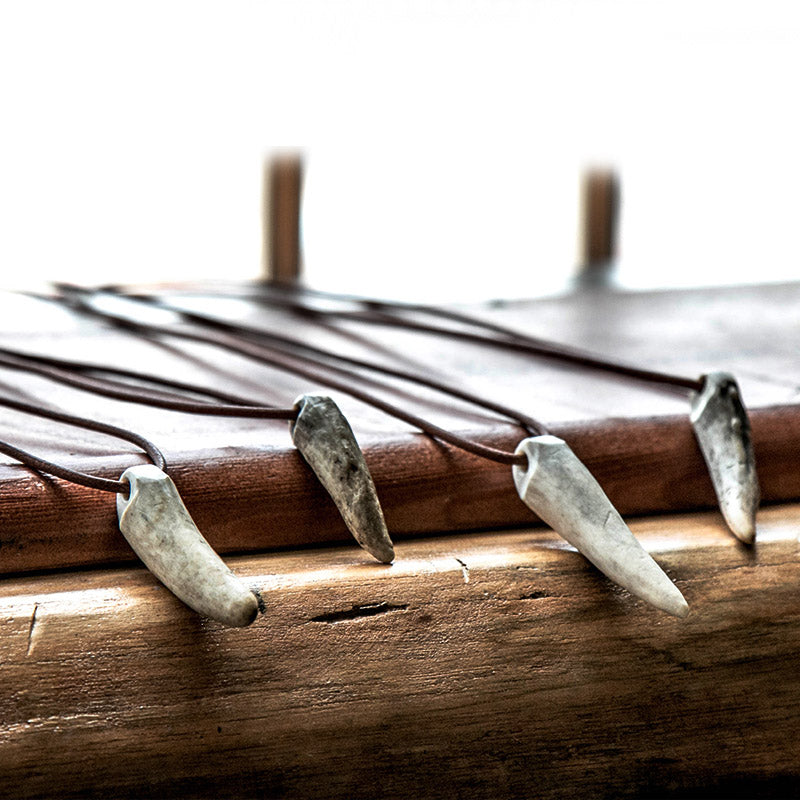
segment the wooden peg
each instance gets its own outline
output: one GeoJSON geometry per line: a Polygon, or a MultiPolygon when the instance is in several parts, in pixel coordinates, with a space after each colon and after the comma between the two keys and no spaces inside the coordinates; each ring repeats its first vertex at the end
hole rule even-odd
{"type": "Polygon", "coordinates": [[[616,255],[619,202],[620,198],[619,179],[615,172],[609,169],[591,169],[583,176],[582,207],[582,268],[586,271],[606,267],[616,255]]]}
{"type": "Polygon", "coordinates": [[[265,277],[269,280],[285,284],[297,282],[301,270],[300,211],[302,194],[303,160],[299,154],[282,154],[267,161],[264,172],[263,203],[264,207],[263,220],[264,240],[263,245],[265,277]]]}

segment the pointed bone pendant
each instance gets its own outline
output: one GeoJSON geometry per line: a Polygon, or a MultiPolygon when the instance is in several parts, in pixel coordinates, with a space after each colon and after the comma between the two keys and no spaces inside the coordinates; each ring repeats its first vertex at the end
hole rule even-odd
{"type": "Polygon", "coordinates": [[[162,471],[153,465],[142,465],[127,469],[120,478],[130,484],[129,498],[117,495],[117,508],[120,530],[136,553],[155,576],[183,602],[197,612],[233,627],[247,626],[255,620],[258,612],[257,598],[235,576],[203,537],[186,509],[172,480],[162,471]]]}
{"type": "Polygon", "coordinates": [[[330,397],[303,395],[294,404],[299,410],[297,418],[289,424],[294,444],[316,475],[338,508],[348,528],[361,546],[381,562],[390,563],[394,560],[394,552],[372,478],[361,450],[346,419],[330,397]]]}
{"type": "Polygon", "coordinates": [[[540,518],[577,549],[608,577],[642,599],[675,616],[684,617],[688,612],[688,605],[679,590],[634,537],[597,482],[564,441],[554,436],[544,435],[523,439],[516,451],[529,457],[527,469],[517,465],[513,467],[514,482],[521,498],[540,518]]]}
{"type": "Polygon", "coordinates": [[[693,395],[690,419],[709,471],[722,513],[729,528],[742,541],[749,544],[755,540],[756,517],[760,496],[748,416],[741,400],[739,388],[734,377],[726,372],[714,372],[705,376],[703,390],[693,395]]]}

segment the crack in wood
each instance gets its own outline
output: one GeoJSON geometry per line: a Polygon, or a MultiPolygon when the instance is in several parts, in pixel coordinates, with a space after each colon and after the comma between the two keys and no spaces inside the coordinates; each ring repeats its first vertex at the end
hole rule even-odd
{"type": "Polygon", "coordinates": [[[534,591],[521,595],[519,599],[522,600],[533,600],[546,598],[554,596],[543,591],[534,591]]]}
{"type": "Polygon", "coordinates": [[[34,606],[30,621],[27,640],[26,653],[26,657],[30,655],[33,647],[33,637],[39,604],[37,601],[34,606]]]}
{"type": "Polygon", "coordinates": [[[468,584],[470,580],[469,568],[465,562],[459,558],[455,558],[461,567],[464,583],[468,584]]]}
{"type": "Polygon", "coordinates": [[[250,591],[253,593],[257,600],[259,613],[264,615],[266,612],[266,604],[258,587],[250,587],[250,591]]]}
{"type": "Polygon", "coordinates": [[[375,603],[354,605],[349,609],[324,613],[311,618],[310,622],[319,622],[333,624],[358,620],[388,613],[398,611],[404,611],[408,609],[408,604],[395,604],[384,601],[375,603]]]}

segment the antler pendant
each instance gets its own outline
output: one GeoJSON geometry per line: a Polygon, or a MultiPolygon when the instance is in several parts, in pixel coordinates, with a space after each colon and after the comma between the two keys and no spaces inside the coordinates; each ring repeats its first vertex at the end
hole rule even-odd
{"type": "Polygon", "coordinates": [[[183,602],[197,612],[230,626],[241,627],[251,624],[259,613],[256,596],[241,583],[203,537],[182,501],[173,481],[161,470],[151,464],[128,468],[120,478],[130,485],[130,497],[116,496],[120,530],[136,553],[155,576],[183,602]]]}

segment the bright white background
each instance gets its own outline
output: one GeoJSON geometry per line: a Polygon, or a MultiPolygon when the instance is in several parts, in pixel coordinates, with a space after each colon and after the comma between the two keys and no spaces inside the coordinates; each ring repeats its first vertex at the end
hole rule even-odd
{"type": "Polygon", "coordinates": [[[630,2],[626,0],[351,2],[0,2],[0,284],[13,288],[55,278],[88,281],[255,277],[260,269],[261,164],[275,147],[301,147],[308,159],[304,223],[307,281],[321,287],[434,299],[531,295],[563,287],[575,272],[579,174],[587,163],[615,165],[623,183],[620,283],[631,286],[800,278],[800,123],[797,112],[800,77],[800,13],[796,2],[630,2]]]}

